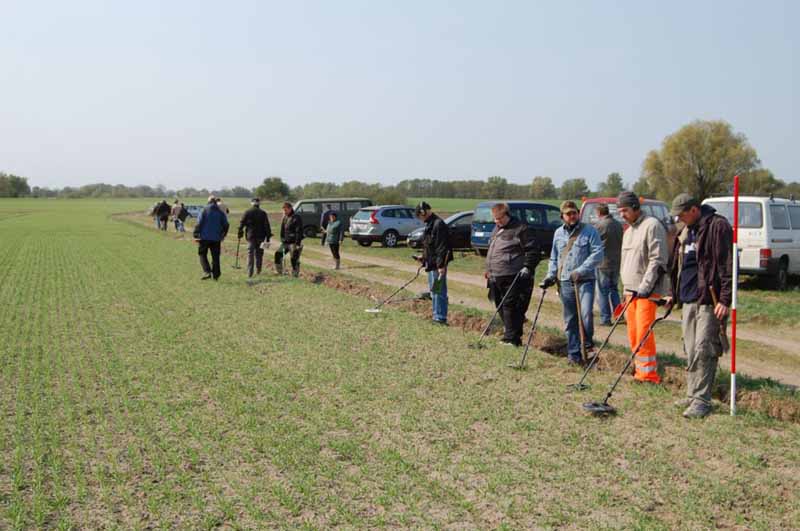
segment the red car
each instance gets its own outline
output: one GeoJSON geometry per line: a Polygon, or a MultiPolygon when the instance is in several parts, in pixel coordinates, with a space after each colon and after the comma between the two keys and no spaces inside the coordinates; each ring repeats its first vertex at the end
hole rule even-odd
{"type": "MultiPolygon", "coordinates": [[[[674,220],[670,214],[670,210],[667,204],[661,201],[652,199],[640,198],[641,210],[651,216],[661,221],[667,232],[667,242],[669,251],[672,251],[674,241],[677,235],[678,230],[674,220]]],[[[616,219],[623,224],[624,229],[627,229],[628,225],[622,218],[617,211],[617,197],[600,197],[596,198],[587,198],[583,200],[580,213],[581,222],[592,224],[598,222],[597,205],[604,204],[608,205],[610,214],[616,219]]]]}

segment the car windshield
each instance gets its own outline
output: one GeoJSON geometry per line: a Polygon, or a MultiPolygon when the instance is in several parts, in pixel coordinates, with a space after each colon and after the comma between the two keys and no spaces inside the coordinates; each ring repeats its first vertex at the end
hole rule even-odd
{"type": "MultiPolygon", "coordinates": [[[[598,221],[599,217],[597,211],[597,207],[602,203],[586,203],[583,209],[581,220],[585,223],[590,223],[592,224],[598,221]]],[[[617,210],[617,205],[613,203],[604,203],[609,207],[609,212],[613,218],[620,222],[624,222],[617,210]]]]}
{"type": "Polygon", "coordinates": [[[489,223],[494,224],[494,220],[491,209],[491,206],[484,207],[478,207],[475,212],[473,220],[473,223],[480,223],[484,224],[489,223]]]}
{"type": "Polygon", "coordinates": [[[446,218],[444,221],[447,225],[449,225],[460,219],[464,218],[465,217],[471,217],[471,214],[461,215],[463,214],[457,213],[446,218]]]}
{"type": "MultiPolygon", "coordinates": [[[[762,204],[755,202],[739,202],[739,228],[761,228],[763,224],[762,204]]],[[[704,203],[714,208],[718,214],[724,216],[733,225],[733,202],[729,201],[709,201],[704,203]]]]}
{"type": "Polygon", "coordinates": [[[374,211],[370,210],[360,210],[354,214],[352,218],[354,220],[369,220],[370,218],[370,214],[374,211]]]}

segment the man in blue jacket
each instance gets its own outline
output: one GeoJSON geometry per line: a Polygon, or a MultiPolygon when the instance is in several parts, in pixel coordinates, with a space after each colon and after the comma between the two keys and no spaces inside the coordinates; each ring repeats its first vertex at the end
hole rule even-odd
{"type": "Polygon", "coordinates": [[[198,243],[198,251],[200,263],[204,272],[203,281],[212,278],[217,281],[221,274],[220,261],[221,243],[227,234],[229,227],[227,217],[218,206],[216,197],[212,195],[208,200],[208,204],[199,215],[193,234],[194,241],[198,243]],[[209,265],[207,256],[210,249],[213,265],[209,265]]]}
{"type": "Polygon", "coordinates": [[[567,340],[568,362],[579,365],[583,364],[583,351],[593,349],[593,317],[592,313],[595,287],[595,269],[603,258],[604,252],[603,244],[597,230],[591,225],[580,222],[578,208],[574,201],[564,201],[561,205],[561,218],[565,223],[555,231],[547,275],[540,285],[543,289],[557,283],[563,307],[563,315],[567,340]],[[581,319],[584,333],[581,339],[579,318],[581,319]],[[580,304],[580,318],[578,314],[578,300],[580,304]],[[577,291],[579,299],[575,296],[577,291]]]}

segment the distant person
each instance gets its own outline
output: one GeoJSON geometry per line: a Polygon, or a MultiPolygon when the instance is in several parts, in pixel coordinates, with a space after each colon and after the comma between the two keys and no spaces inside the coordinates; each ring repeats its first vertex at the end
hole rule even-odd
{"type": "Polygon", "coordinates": [[[486,270],[484,275],[488,282],[489,296],[499,309],[504,297],[506,297],[500,312],[504,325],[504,333],[501,344],[515,346],[520,346],[525,315],[533,287],[533,275],[539,260],[539,251],[535,240],[529,237],[527,224],[511,216],[508,205],[504,203],[496,203],[491,210],[496,225],[490,237],[486,260],[486,270]]]}
{"type": "Polygon", "coordinates": [[[326,204],[326,209],[322,214],[320,218],[320,226],[322,230],[321,245],[325,245],[327,235],[325,230],[330,220],[330,214],[334,211],[331,204],[326,204]]]}
{"type": "Polygon", "coordinates": [[[188,210],[183,202],[180,203],[181,210],[178,216],[179,221],[180,220],[182,228],[181,232],[184,232],[185,223],[187,218],[192,217],[191,213],[188,210]]]}
{"type": "Polygon", "coordinates": [[[344,233],[342,224],[338,219],[338,214],[334,211],[330,211],[329,218],[323,233],[323,241],[325,241],[329,247],[334,260],[334,269],[340,269],[340,246],[344,233]]]}
{"type": "Polygon", "coordinates": [[[620,303],[620,298],[618,290],[623,230],[623,225],[610,214],[608,205],[602,203],[597,206],[597,211],[599,218],[595,225],[603,244],[604,252],[603,259],[597,267],[597,283],[599,295],[597,299],[600,315],[601,325],[608,326],[612,324],[613,311],[620,303]]]}
{"type": "Polygon", "coordinates": [[[158,218],[158,225],[160,230],[166,231],[168,223],[171,210],[169,205],[166,200],[162,200],[158,205],[156,210],[156,214],[158,218]]]}
{"type": "Polygon", "coordinates": [[[283,261],[285,254],[289,253],[292,269],[292,275],[298,278],[300,270],[300,258],[303,246],[302,242],[303,238],[303,225],[301,217],[294,210],[292,204],[288,202],[284,202],[282,208],[284,214],[281,225],[280,233],[281,245],[274,255],[275,265],[276,270],[279,274],[283,274],[283,261]]]}
{"type": "Polygon", "coordinates": [[[185,232],[183,221],[185,219],[185,215],[183,218],[181,216],[183,212],[183,205],[177,200],[175,200],[171,210],[171,216],[172,216],[176,232],[185,232]]]}
{"type": "Polygon", "coordinates": [[[245,235],[248,242],[248,259],[247,263],[248,277],[252,277],[254,273],[260,275],[262,271],[262,267],[264,248],[269,246],[269,241],[272,235],[268,215],[265,211],[260,208],[260,198],[253,198],[251,201],[251,208],[245,211],[240,221],[238,232],[238,238],[240,239],[245,235]],[[267,245],[262,247],[262,243],[267,245]]]}
{"type": "Polygon", "coordinates": [[[155,226],[157,230],[160,230],[160,223],[157,211],[159,206],[160,202],[155,202],[152,206],[149,215],[153,218],[155,226]]]}
{"type": "MultiPolygon", "coordinates": [[[[618,212],[629,225],[623,235],[621,258],[621,279],[628,296],[632,297],[626,315],[629,342],[632,350],[637,348],[656,318],[656,299],[672,296],[670,282],[667,272],[669,253],[665,228],[659,220],[642,211],[638,196],[632,192],[626,191],[620,193],[617,200],[618,212]]],[[[652,331],[634,359],[634,377],[637,381],[657,384],[661,381],[657,371],[656,340],[652,331]]]]}
{"type": "Polygon", "coordinates": [[[425,223],[422,241],[423,254],[421,260],[428,275],[428,286],[431,294],[432,304],[432,318],[434,323],[447,326],[448,304],[447,281],[447,266],[453,259],[453,253],[450,245],[448,228],[442,219],[433,212],[431,207],[428,203],[423,201],[416,206],[415,211],[416,216],[425,223]]]}
{"type": "Polygon", "coordinates": [[[679,218],[685,226],[674,242],[671,277],[674,288],[674,302],[682,306],[682,332],[684,349],[688,358],[686,398],[677,402],[679,406],[684,407],[683,416],[687,418],[703,418],[710,414],[712,407],[712,394],[717,371],[718,359],[729,346],[725,331],[732,299],[732,229],[726,218],[717,214],[711,206],[703,205],[687,193],[681,193],[674,199],[671,213],[679,218]]]}
{"type": "Polygon", "coordinates": [[[595,269],[603,257],[603,244],[597,231],[592,225],[581,222],[577,205],[573,200],[563,201],[560,208],[563,225],[557,228],[554,234],[548,272],[540,285],[544,289],[557,283],[561,302],[567,340],[568,363],[584,365],[583,353],[593,349],[593,309],[595,285],[595,269]]]}
{"type": "Polygon", "coordinates": [[[208,200],[208,204],[199,215],[193,234],[194,239],[198,244],[198,252],[201,266],[204,273],[202,280],[213,278],[216,282],[221,274],[220,261],[221,243],[226,236],[229,229],[227,217],[219,208],[215,197],[211,195],[208,200]],[[210,249],[212,260],[212,266],[208,261],[208,253],[210,249]]]}

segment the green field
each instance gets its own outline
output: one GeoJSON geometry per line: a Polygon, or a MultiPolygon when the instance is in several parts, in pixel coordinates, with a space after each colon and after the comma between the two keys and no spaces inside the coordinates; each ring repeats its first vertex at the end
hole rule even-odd
{"type": "Polygon", "coordinates": [[[513,372],[505,365],[519,354],[489,340],[486,351],[466,348],[477,334],[431,325],[413,313],[397,310],[371,315],[362,311],[375,302],[303,279],[265,276],[251,285],[226,255],[220,282],[203,282],[192,243],[111,214],[146,210],[152,201],[0,200],[1,346],[0,359],[0,528],[91,529],[322,528],[480,528],[708,529],[719,528],[787,529],[800,527],[800,425],[745,412],[733,419],[722,411],[701,422],[687,422],[671,404],[674,394],[663,388],[641,387],[624,380],[612,402],[621,410],[617,418],[599,419],[583,414],[580,403],[601,397],[612,375],[605,372],[591,375],[596,384],[589,394],[568,394],[564,387],[578,376],[559,358],[532,351],[529,371],[513,372]]]}

